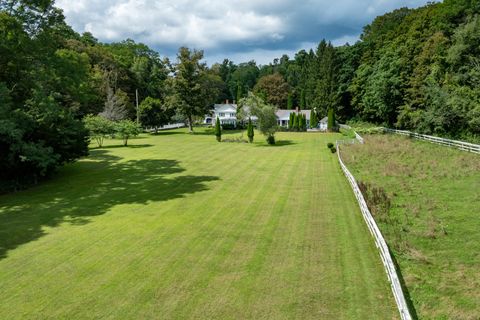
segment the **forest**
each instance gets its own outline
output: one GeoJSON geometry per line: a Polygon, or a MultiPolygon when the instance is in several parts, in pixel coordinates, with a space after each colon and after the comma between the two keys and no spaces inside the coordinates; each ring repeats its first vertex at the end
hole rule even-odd
{"type": "Polygon", "coordinates": [[[281,108],[315,109],[321,115],[332,108],[341,122],[362,121],[429,134],[473,141],[480,140],[480,3],[475,0],[446,0],[441,3],[432,3],[417,9],[402,8],[378,17],[363,29],[359,42],[336,47],[323,39],[315,49],[298,51],[293,58],[285,55],[267,65],[259,65],[254,61],[238,63],[228,60],[208,66],[203,61],[203,52],[180,47],[176,61],[171,61],[146,45],[129,39],[116,43],[102,43],[89,33],[78,34],[66,22],[62,12],[52,0],[2,0],[0,4],[0,190],[12,190],[46,177],[60,166],[87,155],[90,136],[83,120],[88,115],[99,115],[111,120],[138,119],[143,126],[155,127],[173,121],[185,121],[191,125],[205,114],[215,102],[239,100],[252,91],[269,103],[281,108]],[[135,102],[138,93],[140,107],[136,111],[135,102]]]}

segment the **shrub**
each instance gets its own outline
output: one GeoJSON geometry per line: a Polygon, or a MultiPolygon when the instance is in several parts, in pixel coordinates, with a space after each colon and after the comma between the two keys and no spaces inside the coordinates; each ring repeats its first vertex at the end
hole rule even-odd
{"type": "Polygon", "coordinates": [[[221,135],[222,127],[221,127],[219,118],[217,116],[215,127],[215,135],[218,142],[221,142],[221,135]]]}
{"type": "Polygon", "coordinates": [[[102,147],[104,139],[106,136],[114,134],[115,130],[113,122],[101,116],[87,115],[83,120],[85,127],[88,129],[90,137],[94,139],[97,143],[98,147],[102,147]]]}
{"type": "Polygon", "coordinates": [[[299,118],[296,113],[293,113],[293,125],[292,127],[293,131],[298,131],[299,129],[299,118]]]}
{"type": "Polygon", "coordinates": [[[331,153],[336,153],[337,149],[335,147],[331,147],[333,148],[330,148],[331,153]]]}
{"type": "Polygon", "coordinates": [[[269,135],[267,138],[267,143],[270,145],[274,145],[275,143],[275,137],[273,135],[269,135]]]}
{"type": "Polygon", "coordinates": [[[127,147],[128,139],[133,136],[137,136],[140,133],[141,129],[136,123],[130,120],[121,120],[115,124],[115,130],[119,137],[123,139],[123,143],[125,147],[126,145],[127,147]]]}
{"type": "Polygon", "coordinates": [[[221,125],[221,128],[224,130],[232,130],[239,129],[241,128],[240,124],[237,128],[234,124],[225,124],[221,125]]]}
{"type": "Polygon", "coordinates": [[[254,130],[253,125],[250,118],[249,117],[247,129],[247,133],[248,139],[250,143],[253,143],[254,137],[254,130]]]}
{"type": "Polygon", "coordinates": [[[327,142],[327,147],[330,149],[334,147],[334,144],[330,142],[328,144],[327,142]]]}

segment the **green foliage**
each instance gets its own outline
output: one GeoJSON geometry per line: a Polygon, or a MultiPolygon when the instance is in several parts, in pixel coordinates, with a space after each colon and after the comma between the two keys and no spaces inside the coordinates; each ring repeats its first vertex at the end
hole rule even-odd
{"type": "Polygon", "coordinates": [[[337,150],[336,147],[331,147],[333,148],[330,148],[331,153],[336,153],[337,150]]]}
{"type": "Polygon", "coordinates": [[[175,71],[175,77],[171,79],[170,94],[167,98],[167,104],[173,109],[187,118],[190,132],[193,132],[193,122],[194,116],[203,116],[209,111],[211,103],[217,99],[221,92],[220,88],[221,78],[220,76],[208,71],[205,63],[201,61],[203,58],[203,51],[191,50],[185,47],[181,47],[177,56],[177,62],[174,67],[175,71]]]}
{"type": "Polygon", "coordinates": [[[266,140],[269,145],[275,145],[275,137],[273,135],[269,135],[266,140]]]}
{"type": "Polygon", "coordinates": [[[297,113],[295,112],[291,113],[293,114],[293,125],[292,127],[294,131],[299,131],[300,125],[299,121],[299,117],[297,113]]]}
{"type": "Polygon", "coordinates": [[[287,105],[287,109],[289,110],[293,109],[293,97],[291,93],[289,93],[288,96],[287,105]]]}
{"type": "Polygon", "coordinates": [[[330,149],[334,147],[334,144],[330,142],[328,144],[327,142],[327,147],[330,149]]]}
{"type": "Polygon", "coordinates": [[[128,139],[136,136],[141,132],[141,128],[134,122],[130,120],[122,120],[115,123],[115,131],[118,136],[122,139],[123,139],[123,145],[127,147],[128,139]]]}
{"type": "Polygon", "coordinates": [[[333,108],[330,108],[328,111],[328,118],[327,129],[330,131],[334,131],[336,128],[335,112],[333,108]]]}
{"type": "Polygon", "coordinates": [[[156,99],[151,97],[147,97],[139,106],[139,113],[140,123],[144,126],[154,127],[156,133],[158,128],[168,123],[173,115],[171,109],[166,108],[160,99],[156,99]]]}
{"type": "Polygon", "coordinates": [[[300,109],[302,110],[306,109],[307,105],[306,106],[305,90],[302,89],[301,91],[300,102],[300,109]]]}
{"type": "Polygon", "coordinates": [[[217,116],[215,126],[215,135],[218,142],[221,142],[222,127],[221,126],[219,118],[217,116]]]}
{"type": "Polygon", "coordinates": [[[105,136],[112,135],[115,131],[115,124],[111,121],[101,116],[87,115],[83,120],[85,127],[89,132],[89,136],[94,139],[97,143],[98,147],[102,147],[105,136]]]}
{"type": "Polygon", "coordinates": [[[276,109],[274,106],[265,103],[262,99],[255,95],[251,92],[249,92],[248,96],[240,101],[240,105],[241,109],[244,109],[244,106],[248,106],[251,115],[258,117],[257,123],[258,129],[263,135],[267,137],[267,141],[270,145],[275,143],[274,135],[278,128],[276,114],[275,115],[276,109]]]}
{"type": "Polygon", "coordinates": [[[287,104],[289,88],[288,84],[280,74],[276,73],[275,74],[263,76],[264,77],[259,78],[257,83],[254,88],[253,92],[258,95],[262,96],[266,102],[273,105],[277,107],[285,106],[287,104]]]}
{"type": "Polygon", "coordinates": [[[294,119],[295,113],[293,112],[292,111],[289,115],[289,119],[288,126],[289,130],[292,130],[294,127],[294,119]]]}
{"type": "Polygon", "coordinates": [[[254,137],[254,128],[250,117],[248,121],[247,131],[247,135],[250,143],[253,143],[254,137]]]}
{"type": "Polygon", "coordinates": [[[316,111],[314,110],[311,111],[310,122],[310,128],[317,128],[318,126],[318,122],[319,122],[316,111]]]}
{"type": "Polygon", "coordinates": [[[59,106],[52,97],[46,97],[35,91],[33,97],[27,101],[25,106],[21,109],[15,108],[9,93],[4,84],[0,83],[0,192],[16,190],[30,184],[35,183],[51,174],[60,166],[66,163],[71,162],[88,153],[88,133],[81,122],[75,119],[69,110],[59,106]]]}

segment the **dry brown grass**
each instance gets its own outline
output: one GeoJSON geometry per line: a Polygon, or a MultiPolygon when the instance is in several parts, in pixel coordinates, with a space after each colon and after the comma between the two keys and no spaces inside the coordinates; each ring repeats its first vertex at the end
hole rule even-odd
{"type": "Polygon", "coordinates": [[[372,135],[364,137],[366,144],[347,146],[341,150],[346,164],[357,179],[383,189],[392,197],[392,204],[388,219],[378,219],[377,221],[399,264],[419,319],[480,319],[480,218],[480,156],[466,152],[394,135],[372,135]]]}

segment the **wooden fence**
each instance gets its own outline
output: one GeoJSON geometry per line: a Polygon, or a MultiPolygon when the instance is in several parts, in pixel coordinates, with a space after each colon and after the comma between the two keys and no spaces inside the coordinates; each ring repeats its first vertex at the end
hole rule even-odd
{"type": "Polygon", "coordinates": [[[455,140],[420,134],[408,131],[385,128],[383,128],[384,132],[397,134],[406,136],[417,139],[423,140],[442,145],[455,148],[466,151],[475,153],[480,154],[480,145],[461,141],[455,140]]]}
{"type": "MultiPolygon", "coordinates": [[[[337,141],[336,145],[337,147],[338,160],[344,173],[352,188],[362,213],[364,219],[371,233],[375,240],[376,245],[380,253],[381,259],[390,282],[392,291],[402,320],[411,320],[412,318],[408,308],[401,284],[387,244],[370,211],[355,179],[342,160],[340,150],[340,144],[345,143],[354,143],[355,140],[349,140],[345,141],[337,141]]],[[[356,133],[356,140],[362,143],[363,143],[363,138],[356,133]]]]}

